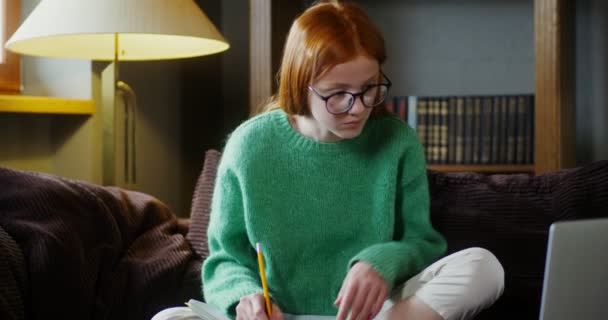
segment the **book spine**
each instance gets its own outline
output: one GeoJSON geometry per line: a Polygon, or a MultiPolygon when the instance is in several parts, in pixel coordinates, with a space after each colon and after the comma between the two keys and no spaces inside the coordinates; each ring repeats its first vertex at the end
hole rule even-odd
{"type": "Polygon", "coordinates": [[[432,124],[431,145],[431,149],[432,163],[439,163],[440,155],[440,146],[441,136],[440,132],[441,128],[440,122],[441,118],[440,111],[440,101],[437,97],[432,100],[432,124]]]}
{"type": "Polygon", "coordinates": [[[491,129],[492,113],[492,97],[483,97],[481,109],[481,128],[480,132],[481,162],[483,164],[490,164],[490,155],[492,147],[492,133],[491,129]]]}
{"type": "Polygon", "coordinates": [[[448,130],[448,158],[447,163],[452,164],[456,164],[456,116],[457,114],[456,98],[451,96],[448,100],[448,124],[447,122],[448,130]]]}
{"type": "Polygon", "coordinates": [[[408,107],[407,102],[407,98],[404,96],[399,96],[397,101],[398,111],[398,116],[402,121],[407,122],[407,109],[408,107]]]}
{"type": "Polygon", "coordinates": [[[417,101],[417,132],[421,143],[424,149],[426,159],[429,160],[427,136],[427,103],[426,98],[419,97],[417,101]]]}
{"type": "Polygon", "coordinates": [[[481,138],[480,132],[481,126],[481,101],[480,97],[472,97],[473,103],[473,119],[471,131],[472,131],[471,138],[472,144],[471,149],[471,163],[475,164],[479,164],[481,162],[480,158],[481,146],[480,142],[481,138]]]}
{"type": "Polygon", "coordinates": [[[464,120],[465,118],[464,127],[464,135],[463,139],[464,149],[464,164],[472,164],[473,145],[474,121],[474,110],[473,101],[472,97],[465,97],[464,112],[464,120]]]}
{"type": "Polygon", "coordinates": [[[417,127],[417,96],[409,96],[407,97],[408,103],[408,108],[407,121],[411,128],[415,129],[416,131],[417,127]]]}
{"type": "Polygon", "coordinates": [[[465,124],[464,97],[458,97],[456,100],[457,109],[456,114],[456,133],[455,150],[455,154],[456,164],[464,164],[464,141],[465,129],[464,122],[465,124]]]}
{"type": "Polygon", "coordinates": [[[528,96],[526,100],[527,100],[527,108],[526,113],[527,117],[526,122],[527,141],[526,152],[526,163],[530,164],[534,164],[535,134],[534,122],[535,112],[534,96],[528,96]]]}
{"type": "Polygon", "coordinates": [[[499,151],[500,149],[499,145],[500,129],[500,120],[501,122],[500,113],[500,97],[494,96],[492,99],[492,122],[491,129],[492,133],[491,138],[492,142],[491,143],[490,162],[494,164],[500,163],[500,155],[499,151]]]}
{"type": "Polygon", "coordinates": [[[448,121],[449,103],[447,98],[442,98],[440,104],[440,128],[439,159],[439,163],[446,164],[448,161],[448,156],[449,140],[448,136],[449,126],[448,121]]]}
{"type": "Polygon", "coordinates": [[[506,160],[508,164],[516,164],[516,139],[517,107],[517,96],[508,96],[508,103],[507,134],[507,160],[506,160]]]}
{"type": "Polygon", "coordinates": [[[395,111],[395,102],[397,98],[396,96],[394,97],[388,97],[385,102],[385,107],[388,113],[389,112],[391,114],[396,114],[395,111]]]}
{"type": "Polygon", "coordinates": [[[500,129],[499,136],[499,163],[503,164],[507,164],[508,162],[507,148],[508,142],[508,99],[505,95],[500,98],[500,114],[499,131],[500,129]]]}
{"type": "Polygon", "coordinates": [[[516,147],[516,163],[521,164],[525,163],[526,134],[527,136],[525,121],[526,123],[526,100],[525,96],[521,95],[517,97],[517,108],[516,135],[516,139],[515,143],[516,147]]]}

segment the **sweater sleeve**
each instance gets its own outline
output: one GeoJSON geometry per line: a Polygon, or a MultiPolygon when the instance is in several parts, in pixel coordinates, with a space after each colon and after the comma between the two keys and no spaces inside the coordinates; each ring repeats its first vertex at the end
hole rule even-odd
{"type": "Polygon", "coordinates": [[[258,280],[256,254],[248,239],[244,218],[243,201],[239,180],[235,172],[225,164],[220,164],[215,184],[210,220],[208,229],[209,255],[202,266],[203,291],[206,302],[218,307],[225,313],[234,317],[235,313],[235,308],[241,297],[257,292],[263,292],[258,280]]]}
{"type": "Polygon", "coordinates": [[[387,282],[391,289],[396,285],[402,283],[422,270],[445,252],[447,246],[444,238],[432,227],[430,219],[430,202],[424,155],[422,146],[419,141],[409,136],[411,142],[401,163],[401,171],[397,189],[395,212],[395,221],[393,241],[373,245],[364,249],[351,259],[349,266],[361,260],[370,263],[387,282]]]}

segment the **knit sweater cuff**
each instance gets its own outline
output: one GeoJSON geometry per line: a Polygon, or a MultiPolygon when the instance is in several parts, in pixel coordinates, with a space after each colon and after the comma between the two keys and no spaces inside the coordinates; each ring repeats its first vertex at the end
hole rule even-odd
{"type": "Polygon", "coordinates": [[[404,270],[400,270],[402,267],[397,264],[394,260],[394,253],[383,250],[377,247],[371,247],[361,252],[352,258],[349,263],[349,268],[353,266],[356,262],[363,261],[369,263],[380,275],[386,282],[390,290],[394,287],[397,277],[404,270]]]}
{"type": "Polygon", "coordinates": [[[254,282],[247,282],[245,283],[240,283],[237,288],[230,288],[230,290],[226,290],[222,293],[211,297],[205,297],[206,302],[210,303],[220,308],[222,312],[228,315],[232,318],[234,318],[236,314],[235,309],[239,302],[242,297],[255,293],[263,293],[263,289],[258,283],[254,282]]]}

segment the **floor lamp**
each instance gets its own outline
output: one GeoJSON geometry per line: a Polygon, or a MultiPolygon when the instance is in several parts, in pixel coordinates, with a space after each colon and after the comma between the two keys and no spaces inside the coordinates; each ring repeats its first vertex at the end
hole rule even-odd
{"type": "MultiPolygon", "coordinates": [[[[83,59],[98,61],[112,61],[114,65],[114,78],[115,90],[125,102],[125,156],[124,167],[126,184],[131,185],[136,183],[135,152],[135,119],[137,112],[137,105],[134,91],[119,78],[119,62],[124,61],[142,61],[187,58],[218,53],[228,49],[229,45],[213,24],[193,0],[42,0],[5,44],[7,49],[18,54],[49,57],[83,59]]],[[[109,129],[104,128],[103,141],[103,183],[107,185],[115,184],[115,146],[113,127],[109,129]]],[[[109,117],[114,118],[113,105],[109,117]]]]}

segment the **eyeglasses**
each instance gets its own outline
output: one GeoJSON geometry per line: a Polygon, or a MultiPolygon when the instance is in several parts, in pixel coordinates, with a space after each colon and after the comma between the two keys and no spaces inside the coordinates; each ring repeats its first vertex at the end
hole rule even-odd
{"type": "Polygon", "coordinates": [[[353,107],[357,97],[359,97],[365,107],[372,108],[381,105],[385,100],[392,83],[385,74],[381,72],[382,75],[386,83],[368,85],[364,90],[358,93],[353,93],[345,91],[340,91],[327,96],[324,96],[319,93],[310,85],[308,87],[314,94],[324,101],[328,112],[332,114],[342,114],[348,112],[353,107]]]}

